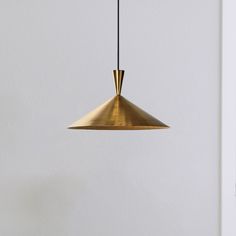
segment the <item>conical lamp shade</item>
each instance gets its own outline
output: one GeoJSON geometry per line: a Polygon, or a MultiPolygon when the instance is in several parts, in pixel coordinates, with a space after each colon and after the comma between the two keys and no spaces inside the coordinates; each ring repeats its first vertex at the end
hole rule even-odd
{"type": "Polygon", "coordinates": [[[104,130],[136,130],[155,129],[159,129],[168,128],[168,126],[144,111],[140,108],[135,105],[122,96],[120,95],[123,81],[124,71],[119,70],[115,70],[114,74],[116,89],[116,96],[109,100],[92,111],[83,117],[79,120],[73,123],[69,128],[72,129],[81,129],[104,130]]]}

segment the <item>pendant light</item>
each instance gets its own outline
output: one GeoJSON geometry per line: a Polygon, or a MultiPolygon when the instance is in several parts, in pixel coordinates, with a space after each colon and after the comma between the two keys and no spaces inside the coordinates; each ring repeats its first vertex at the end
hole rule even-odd
{"type": "Polygon", "coordinates": [[[124,70],[120,70],[120,53],[120,22],[119,18],[120,12],[120,5],[119,0],[117,0],[117,69],[113,71],[115,86],[116,95],[115,96],[86,115],[79,120],[75,122],[67,128],[74,129],[80,129],[103,130],[138,130],[159,129],[168,128],[168,126],[149,114],[144,111],[129,101],[121,95],[122,86],[124,75],[124,70]]]}

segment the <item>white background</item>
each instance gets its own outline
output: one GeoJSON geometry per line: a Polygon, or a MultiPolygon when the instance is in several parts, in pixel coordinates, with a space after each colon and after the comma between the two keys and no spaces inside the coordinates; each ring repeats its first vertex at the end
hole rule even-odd
{"type": "Polygon", "coordinates": [[[97,131],[76,131],[66,130],[67,126],[87,112],[114,95],[112,72],[116,63],[116,1],[104,0],[97,1],[63,0],[1,0],[0,5],[0,147],[0,235],[5,236],[122,236],[174,236],[219,236],[220,146],[220,0],[169,0],[121,1],[121,69],[127,70],[123,86],[124,96],[172,127],[168,130],[158,131],[119,132],[97,131]]]}

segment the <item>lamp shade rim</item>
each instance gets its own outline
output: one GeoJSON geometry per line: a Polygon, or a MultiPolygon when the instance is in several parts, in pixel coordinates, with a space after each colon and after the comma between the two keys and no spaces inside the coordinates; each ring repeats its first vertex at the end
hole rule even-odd
{"type": "Polygon", "coordinates": [[[69,126],[68,129],[79,129],[84,130],[82,129],[91,130],[144,130],[161,129],[165,129],[170,128],[170,127],[166,125],[160,126],[115,126],[107,125],[101,126],[97,125],[99,126],[69,126]]]}

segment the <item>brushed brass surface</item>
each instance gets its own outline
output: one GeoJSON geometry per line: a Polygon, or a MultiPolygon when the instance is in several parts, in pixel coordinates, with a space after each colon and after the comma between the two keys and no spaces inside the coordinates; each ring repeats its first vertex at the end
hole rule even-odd
{"type": "Polygon", "coordinates": [[[162,129],[170,127],[157,119],[132,103],[122,96],[120,95],[122,86],[122,82],[124,74],[124,71],[118,70],[113,71],[114,74],[116,90],[117,95],[86,115],[79,120],[75,122],[67,128],[74,129],[80,129],[103,130],[137,130],[158,129],[162,129]]]}

